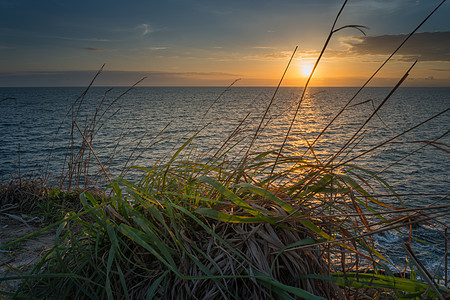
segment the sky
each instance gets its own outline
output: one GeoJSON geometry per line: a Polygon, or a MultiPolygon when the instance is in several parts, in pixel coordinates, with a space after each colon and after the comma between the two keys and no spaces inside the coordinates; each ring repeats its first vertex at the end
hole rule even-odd
{"type": "MultiPolygon", "coordinates": [[[[340,0],[231,0],[224,1],[206,0],[76,0],[0,0],[0,86],[86,86],[104,63],[104,69],[94,85],[127,86],[146,76],[140,86],[227,86],[238,78],[237,86],[277,86],[296,45],[297,49],[282,86],[303,86],[307,77],[327,38],[336,15],[344,2],[340,0]]],[[[405,38],[442,0],[349,0],[338,21],[337,28],[347,25],[363,25],[365,35],[354,28],[347,28],[334,33],[311,82],[311,86],[360,86],[405,38]]],[[[417,64],[410,73],[405,86],[450,86],[450,3],[446,2],[415,34],[372,81],[373,86],[394,86],[416,59],[417,64]]]]}

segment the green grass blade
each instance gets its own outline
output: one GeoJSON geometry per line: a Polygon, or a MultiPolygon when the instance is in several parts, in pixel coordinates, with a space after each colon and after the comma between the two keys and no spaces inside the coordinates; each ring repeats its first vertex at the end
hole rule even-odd
{"type": "Polygon", "coordinates": [[[234,203],[239,207],[243,209],[247,212],[255,217],[259,218],[261,222],[262,221],[273,224],[272,220],[262,215],[261,214],[258,210],[253,208],[240,198],[220,183],[213,179],[209,177],[205,176],[200,176],[199,180],[209,184],[214,187],[214,188],[226,198],[233,202],[234,203]]]}
{"type": "MultiPolygon", "coordinates": [[[[214,209],[208,208],[200,208],[196,210],[195,211],[195,212],[201,215],[215,219],[223,222],[234,223],[261,223],[262,221],[260,217],[241,216],[237,215],[232,215],[221,212],[214,209]]],[[[284,218],[280,217],[267,217],[271,220],[270,224],[275,222],[280,221],[284,218]]]]}
{"type": "Polygon", "coordinates": [[[245,183],[241,183],[236,186],[239,186],[249,190],[263,197],[272,201],[284,209],[288,214],[292,214],[293,216],[297,216],[299,215],[295,208],[294,208],[289,204],[279,198],[266,189],[252,185],[252,184],[245,183]]]}
{"type": "Polygon", "coordinates": [[[169,269],[180,277],[182,278],[183,276],[178,270],[175,266],[166,261],[162,255],[151,246],[153,243],[148,236],[144,233],[134,228],[124,224],[122,224],[118,227],[120,231],[134,242],[140,245],[149,251],[162,263],[169,269]]]}
{"type": "MultiPolygon", "coordinates": [[[[396,277],[392,276],[374,274],[360,273],[348,272],[346,273],[338,273],[332,274],[332,277],[325,276],[316,274],[312,275],[306,275],[301,277],[320,279],[334,282],[342,286],[360,288],[369,288],[390,289],[394,291],[399,291],[416,294],[415,295],[424,293],[430,288],[427,284],[415,280],[396,277]]],[[[448,293],[448,289],[443,286],[438,286],[439,291],[443,294],[448,293]]],[[[429,292],[435,296],[432,291],[429,292]]]]}
{"type": "Polygon", "coordinates": [[[162,280],[168,275],[169,271],[170,270],[166,270],[165,272],[154,281],[147,292],[146,299],[146,300],[150,300],[154,298],[157,290],[162,280]]]}
{"type": "Polygon", "coordinates": [[[107,264],[106,277],[105,289],[107,294],[108,299],[110,300],[114,299],[112,291],[110,278],[111,274],[111,270],[112,266],[115,256],[115,250],[114,246],[111,246],[111,248],[109,252],[107,264]]]}
{"type": "Polygon", "coordinates": [[[161,254],[161,255],[165,257],[166,261],[171,265],[174,266],[176,265],[171,255],[175,251],[166,246],[166,244],[157,236],[161,233],[156,232],[150,228],[150,222],[145,219],[141,217],[133,217],[133,219],[144,231],[149,237],[150,239],[157,248],[161,254]]]}
{"type": "Polygon", "coordinates": [[[272,287],[273,291],[280,290],[295,295],[302,298],[302,299],[315,300],[325,300],[325,298],[317,296],[306,291],[302,289],[287,285],[284,284],[268,276],[267,276],[260,272],[256,271],[254,271],[255,277],[257,280],[267,284],[272,287]]]}

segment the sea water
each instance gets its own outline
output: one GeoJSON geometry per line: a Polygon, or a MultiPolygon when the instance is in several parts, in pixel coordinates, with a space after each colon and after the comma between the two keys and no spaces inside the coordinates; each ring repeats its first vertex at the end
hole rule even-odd
{"type": "MultiPolygon", "coordinates": [[[[293,119],[296,115],[285,150],[300,154],[305,152],[305,140],[312,142],[349,101],[358,88],[310,88],[299,106],[301,88],[281,88],[273,98],[275,88],[251,87],[139,87],[126,92],[127,88],[92,87],[83,95],[85,88],[59,88],[0,88],[0,180],[4,181],[20,174],[48,175],[57,178],[68,162],[64,159],[70,149],[66,146],[71,138],[77,148],[82,138],[72,121],[82,128],[96,120],[96,134],[90,144],[112,177],[122,175],[126,164],[148,167],[166,158],[191,136],[199,133],[194,141],[196,153],[212,154],[237,127],[249,140],[265,114],[262,130],[253,150],[276,150],[283,141],[293,119]]],[[[378,110],[391,88],[366,88],[347,107],[325,132],[314,146],[315,153],[320,160],[342,148],[350,138],[359,132],[357,142],[341,155],[341,161],[351,159],[415,126],[450,107],[450,88],[400,88],[378,110]],[[370,121],[361,127],[371,115],[370,121]]],[[[425,206],[441,199],[440,205],[450,204],[450,200],[445,197],[449,189],[449,163],[448,156],[450,113],[447,112],[352,161],[352,163],[376,172],[382,171],[379,175],[388,182],[397,193],[408,195],[401,197],[407,207],[425,206]]],[[[414,230],[414,236],[431,244],[414,243],[414,248],[432,272],[443,273],[444,240],[443,229],[424,224],[414,230]]],[[[407,236],[393,230],[376,236],[376,241],[387,256],[397,265],[405,265],[405,254],[400,245],[408,240],[407,236]]],[[[448,226],[450,222],[447,214],[438,220],[448,226]]],[[[388,198],[382,201],[393,201],[388,198]]]]}

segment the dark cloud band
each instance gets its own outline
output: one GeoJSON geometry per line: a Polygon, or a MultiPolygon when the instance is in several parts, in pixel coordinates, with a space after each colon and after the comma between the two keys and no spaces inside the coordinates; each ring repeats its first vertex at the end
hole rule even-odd
{"type": "Polygon", "coordinates": [[[107,51],[107,50],[103,48],[99,48],[87,47],[88,48],[84,48],[84,50],[93,51],[102,52],[107,51]]]}
{"type": "MultiPolygon", "coordinates": [[[[425,32],[414,34],[400,50],[398,54],[402,56],[402,60],[406,60],[408,61],[418,59],[421,61],[450,61],[450,32],[425,32]]],[[[346,43],[350,48],[350,53],[353,55],[390,55],[407,36],[406,34],[401,34],[399,35],[369,36],[358,38],[356,42],[354,40],[346,43]]]]}

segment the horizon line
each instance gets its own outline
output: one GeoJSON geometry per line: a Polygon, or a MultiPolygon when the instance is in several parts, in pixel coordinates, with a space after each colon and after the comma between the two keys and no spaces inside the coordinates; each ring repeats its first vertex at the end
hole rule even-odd
{"type": "MultiPolygon", "coordinates": [[[[138,85],[133,87],[132,85],[93,85],[89,86],[79,85],[70,86],[60,85],[49,86],[43,85],[42,86],[38,85],[32,85],[28,86],[0,86],[0,88],[93,88],[97,87],[102,88],[162,88],[276,88],[276,85],[254,85],[240,86],[218,85],[138,85]]],[[[308,88],[359,88],[362,87],[357,85],[351,86],[326,86],[319,85],[317,86],[308,86],[308,88]]],[[[401,86],[398,88],[450,88],[450,86],[401,86]]],[[[378,86],[367,86],[364,88],[388,88],[394,86],[388,85],[382,85],[378,86]]],[[[304,86],[295,86],[280,86],[280,88],[304,88],[304,86]]]]}

